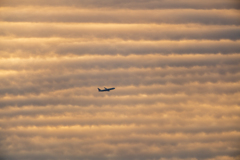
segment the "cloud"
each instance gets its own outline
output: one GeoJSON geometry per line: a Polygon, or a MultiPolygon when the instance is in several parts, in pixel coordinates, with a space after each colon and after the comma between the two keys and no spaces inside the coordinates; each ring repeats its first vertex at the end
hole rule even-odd
{"type": "Polygon", "coordinates": [[[138,94],[177,93],[185,93],[189,94],[200,93],[209,93],[209,92],[217,94],[229,93],[234,93],[238,92],[239,87],[235,83],[239,82],[239,73],[233,74],[220,74],[212,72],[208,74],[200,75],[184,75],[186,74],[181,75],[181,70],[178,76],[174,76],[170,73],[161,75],[161,72],[148,70],[144,72],[133,72],[124,70],[126,71],[113,73],[107,73],[100,71],[96,72],[90,71],[96,74],[88,74],[86,70],[85,73],[67,74],[58,74],[49,76],[45,76],[40,79],[41,74],[48,74],[41,72],[38,74],[27,74],[11,76],[1,79],[2,86],[0,92],[1,97],[8,94],[13,95],[44,94],[42,93],[56,92],[50,94],[73,95],[99,95],[96,89],[97,88],[105,86],[114,86],[118,88],[118,91],[113,92],[114,95],[123,95],[127,93],[129,95],[134,94],[138,94]],[[201,88],[201,86],[210,86],[205,89],[201,88]],[[219,83],[223,83],[221,87],[219,87],[219,83]],[[155,75],[155,73],[160,73],[160,75],[155,75]],[[191,86],[191,89],[188,88],[191,86]],[[9,87],[3,86],[5,85],[9,87]],[[36,78],[33,77],[40,77],[36,78]]]}
{"type": "Polygon", "coordinates": [[[238,26],[216,25],[198,25],[190,24],[186,25],[162,24],[161,25],[155,24],[106,24],[102,23],[98,24],[89,23],[83,24],[75,24],[53,23],[5,23],[1,22],[1,26],[0,27],[1,31],[0,35],[4,36],[19,37],[37,37],[41,38],[46,37],[54,37],[75,38],[96,39],[112,39],[116,38],[126,40],[170,40],[193,39],[203,39],[214,40],[227,39],[236,40],[240,39],[239,34],[240,34],[240,30],[238,26]]]}
{"type": "Polygon", "coordinates": [[[148,104],[153,104],[159,102],[167,104],[182,103],[186,103],[189,101],[193,101],[205,103],[213,104],[213,100],[215,104],[224,104],[235,105],[240,102],[236,99],[239,93],[237,93],[230,95],[216,95],[208,94],[208,98],[203,98],[205,97],[197,94],[190,96],[185,94],[165,95],[161,94],[148,96],[143,95],[139,95],[113,96],[99,97],[89,96],[81,96],[75,95],[70,97],[64,96],[49,95],[31,96],[25,96],[27,97],[19,96],[6,96],[0,100],[0,108],[11,106],[17,106],[19,107],[31,105],[39,106],[54,105],[68,105],[66,104],[75,105],[86,106],[94,105],[98,104],[98,106],[119,104],[123,105],[148,104]],[[222,99],[217,99],[220,98],[222,99]]]}
{"type": "MultiPolygon", "coordinates": [[[[220,147],[217,152],[211,149],[204,155],[201,155],[201,158],[215,157],[217,155],[222,155],[227,154],[232,156],[236,155],[236,141],[239,134],[235,132],[212,133],[206,134],[199,133],[191,135],[187,134],[172,134],[158,133],[151,135],[146,134],[141,134],[141,130],[146,130],[147,127],[125,126],[112,126],[90,127],[92,128],[84,127],[80,127],[74,126],[76,127],[58,128],[60,129],[53,128],[49,128],[47,132],[41,132],[39,129],[44,129],[40,127],[37,129],[31,128],[22,128],[20,132],[22,133],[27,132],[28,137],[22,137],[12,136],[12,139],[8,139],[8,143],[10,146],[14,142],[22,145],[14,146],[16,150],[15,154],[20,154],[19,150],[25,150],[32,145],[32,149],[25,152],[25,156],[36,157],[40,156],[35,154],[37,150],[48,155],[53,153],[54,157],[59,154],[68,158],[72,156],[83,156],[98,155],[101,157],[110,153],[115,152],[121,154],[120,159],[124,157],[127,159],[131,159],[133,157],[138,157],[139,152],[144,157],[150,158],[153,155],[157,156],[162,155],[162,157],[169,158],[177,157],[186,158],[194,157],[198,153],[205,150],[206,146],[210,146],[214,148],[220,147]],[[36,133],[46,135],[55,135],[52,137],[44,138],[40,136],[40,137],[29,136],[36,133]],[[61,154],[62,150],[68,151],[71,154],[61,154]],[[94,133],[98,132],[99,136],[92,139],[94,133]],[[226,149],[228,145],[235,146],[230,150],[226,149]],[[129,127],[133,130],[129,132],[124,132],[129,127]],[[110,135],[105,135],[107,131],[113,133],[110,135]],[[65,138],[60,137],[56,138],[56,136],[63,135],[65,138]],[[75,135],[80,138],[70,137],[75,135]],[[224,139],[225,136],[232,138],[224,139]],[[150,152],[150,154],[143,154],[146,152],[150,152]],[[138,143],[140,139],[143,143],[138,143]],[[170,150],[172,151],[172,153],[166,152],[170,150]],[[53,148],[56,149],[49,153],[53,148]],[[136,134],[130,134],[135,131],[136,134]],[[188,142],[192,140],[192,144],[188,142]],[[64,145],[64,149],[60,147],[64,145]],[[126,148],[130,149],[127,152],[126,148]],[[68,138],[65,136],[71,136],[68,138]],[[68,150],[70,148],[74,149],[68,150]]],[[[10,132],[14,132],[16,130],[12,128],[10,132]]],[[[90,159],[98,159],[93,157],[90,159]]],[[[6,153],[11,154],[11,151],[6,153]]]]}
{"type": "Polygon", "coordinates": [[[60,159],[107,160],[216,160],[233,160],[239,158],[239,139],[240,131],[239,122],[240,56],[239,2],[233,0],[203,1],[173,0],[104,0],[100,1],[94,0],[64,0],[40,1],[20,0],[10,1],[2,0],[0,11],[0,149],[0,159],[21,160],[60,159]],[[117,87],[114,91],[100,93],[96,88],[117,87]]]}
{"type": "Polygon", "coordinates": [[[116,54],[124,55],[137,54],[135,55],[156,54],[160,54],[164,55],[171,54],[199,54],[214,53],[231,54],[240,52],[239,45],[240,45],[240,41],[232,41],[228,40],[214,41],[209,40],[199,41],[194,40],[172,41],[163,40],[163,41],[120,41],[114,40],[104,41],[90,41],[85,41],[77,39],[66,40],[57,38],[45,39],[38,38],[36,39],[8,39],[0,41],[2,55],[7,54],[5,55],[33,56],[50,55],[63,55],[61,56],[70,55],[118,55],[116,54]]]}
{"type": "Polygon", "coordinates": [[[119,55],[115,56],[107,55],[101,56],[89,55],[78,57],[53,57],[45,58],[47,57],[37,58],[4,58],[0,59],[0,69],[8,71],[11,70],[19,71],[22,70],[28,70],[32,71],[45,70],[54,71],[58,70],[62,71],[66,70],[73,71],[81,69],[84,70],[93,69],[101,69],[100,71],[124,68],[126,69],[133,68],[145,68],[168,67],[184,67],[188,68],[198,66],[215,67],[219,65],[232,65],[234,69],[227,70],[232,73],[237,72],[237,71],[234,65],[239,65],[239,54],[224,55],[220,54],[190,54],[176,55],[174,54],[166,56],[157,54],[150,54],[148,55],[135,55],[123,56],[119,55]]]}
{"type": "Polygon", "coordinates": [[[67,7],[47,7],[43,8],[35,7],[30,7],[20,8],[22,7],[15,8],[8,7],[4,7],[0,9],[1,13],[0,20],[7,22],[49,22],[78,23],[128,23],[132,24],[137,23],[152,23],[163,24],[161,23],[178,24],[191,23],[217,25],[240,25],[239,14],[238,10],[223,10],[205,10],[183,9],[175,10],[171,9],[161,10],[131,10],[125,9],[115,10],[111,9],[107,10],[101,9],[91,9],[67,7]],[[224,11],[224,16],[221,15],[224,11]]]}
{"type": "MultiPolygon", "coordinates": [[[[232,124],[229,126],[236,126],[239,118],[236,119],[237,114],[234,112],[236,108],[229,108],[230,111],[227,111],[230,116],[220,117],[214,113],[212,108],[203,107],[198,105],[197,106],[209,112],[208,114],[203,114],[198,112],[196,108],[187,113],[183,111],[182,115],[178,115],[175,110],[164,110],[159,103],[158,106],[153,108],[150,104],[149,110],[151,111],[150,114],[146,114],[142,111],[136,114],[134,110],[140,109],[144,109],[143,107],[129,108],[125,106],[121,106],[125,109],[129,111],[127,112],[122,110],[118,115],[114,109],[112,112],[106,112],[106,108],[104,107],[105,112],[94,112],[90,114],[86,112],[83,113],[84,109],[81,107],[75,108],[75,110],[66,111],[62,113],[58,112],[55,116],[51,109],[53,108],[45,108],[45,111],[51,112],[51,114],[41,114],[37,116],[31,117],[27,117],[23,115],[16,117],[3,117],[0,121],[2,128],[6,129],[20,127],[33,127],[31,126],[40,127],[46,127],[48,126],[53,127],[57,127],[66,126],[66,127],[79,125],[82,126],[94,126],[115,125],[130,125],[145,126],[149,125],[162,127],[161,131],[166,131],[168,128],[171,133],[177,122],[183,128],[187,126],[188,129],[190,129],[192,125],[188,126],[189,121],[190,121],[200,128],[204,128],[203,124],[204,125],[213,121],[217,124],[222,124],[222,128],[223,127],[227,129],[227,125],[232,124]],[[171,120],[165,118],[167,117],[171,117],[171,120]],[[156,110],[162,111],[157,113],[156,110]],[[79,121],[79,117],[81,117],[81,121],[79,121]],[[186,116],[187,118],[182,119],[186,116]]],[[[218,107],[222,112],[227,110],[223,107],[218,107]]],[[[183,109],[187,109],[183,106],[179,105],[183,109]]],[[[12,111],[8,109],[4,109],[4,110],[12,111]]],[[[209,129],[205,125],[205,129],[209,129]]],[[[143,106],[146,107],[146,105],[143,106]]]]}
{"type": "MultiPolygon", "coordinates": [[[[97,118],[100,114],[100,116],[111,115],[110,117],[114,118],[118,117],[122,119],[137,116],[144,116],[149,117],[154,114],[157,118],[163,117],[167,118],[169,113],[176,117],[180,116],[176,113],[181,113],[181,116],[185,116],[193,118],[196,117],[206,117],[219,119],[220,118],[233,118],[238,116],[239,112],[235,110],[239,107],[236,105],[231,106],[223,104],[219,104],[216,106],[212,107],[211,104],[204,104],[192,102],[190,103],[173,104],[169,105],[158,102],[155,104],[149,104],[145,105],[139,104],[128,106],[130,105],[123,105],[119,104],[111,105],[105,105],[101,107],[98,107],[97,104],[86,107],[82,106],[66,105],[57,105],[37,106],[9,107],[1,108],[0,114],[2,118],[1,121],[3,126],[8,127],[12,127],[9,123],[3,123],[8,120],[18,120],[16,119],[24,120],[24,118],[37,118],[41,119],[55,117],[59,117],[72,118],[72,119],[83,116],[88,119],[97,118]],[[218,112],[215,111],[218,110],[218,112]]],[[[84,125],[80,120],[76,123],[84,125]]],[[[61,122],[61,118],[57,119],[61,122]]],[[[101,123],[97,123],[95,124],[101,125],[101,123]]],[[[108,123],[112,123],[110,120],[108,123]]],[[[32,125],[37,125],[36,123],[32,125]]]]}
{"type": "Polygon", "coordinates": [[[30,0],[21,0],[9,1],[5,0],[1,2],[2,7],[3,6],[56,6],[71,6],[89,8],[117,8],[138,9],[164,9],[169,8],[173,9],[173,8],[177,9],[182,8],[206,9],[233,9],[231,8],[239,9],[239,2],[234,0],[228,0],[208,1],[206,0],[196,1],[178,0],[180,1],[168,0],[155,1],[153,0],[143,0],[139,2],[140,1],[134,0],[104,0],[100,1],[96,0],[83,0],[79,1],[75,0],[57,0],[59,1],[54,0],[50,1],[44,0],[35,0],[34,2],[30,0]]]}

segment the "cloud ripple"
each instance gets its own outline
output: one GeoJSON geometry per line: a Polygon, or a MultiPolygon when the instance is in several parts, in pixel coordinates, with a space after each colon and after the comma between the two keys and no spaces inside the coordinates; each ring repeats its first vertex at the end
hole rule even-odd
{"type": "Polygon", "coordinates": [[[139,1],[135,0],[81,0],[37,1],[23,0],[10,1],[2,0],[0,4],[0,137],[0,159],[21,160],[40,160],[44,159],[55,160],[77,159],[90,160],[189,160],[197,159],[202,160],[235,160],[240,158],[239,142],[240,130],[239,124],[240,120],[239,104],[240,86],[240,55],[239,2],[233,0],[203,1],[173,0],[143,0],[139,1]],[[100,93],[96,88],[117,87],[114,91],[100,93]]]}

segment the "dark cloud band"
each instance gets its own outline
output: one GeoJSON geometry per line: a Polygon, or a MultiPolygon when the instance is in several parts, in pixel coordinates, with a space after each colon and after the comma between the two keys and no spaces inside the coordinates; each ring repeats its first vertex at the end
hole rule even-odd
{"type": "Polygon", "coordinates": [[[189,8],[200,9],[233,9],[231,8],[239,9],[239,1],[235,0],[223,0],[213,1],[203,0],[199,1],[193,0],[195,1],[180,0],[176,1],[172,0],[163,0],[159,1],[151,0],[140,0],[142,1],[134,0],[100,0],[102,1],[94,0],[80,0],[82,1],[74,0],[50,0],[52,1],[44,0],[37,0],[33,1],[29,0],[4,0],[1,2],[1,6],[72,6],[76,7],[93,8],[117,8],[138,9],[164,9],[168,8],[175,9],[189,8]]]}
{"type": "Polygon", "coordinates": [[[0,55],[4,56],[4,55],[8,56],[17,55],[21,58],[21,55],[30,56],[36,56],[59,55],[65,56],[68,55],[118,55],[116,54],[124,55],[137,54],[135,55],[156,54],[160,54],[164,55],[173,54],[205,54],[212,53],[216,54],[220,53],[223,54],[227,54],[240,53],[240,41],[231,41],[229,40],[213,41],[208,40],[202,41],[191,40],[175,41],[127,41],[107,40],[109,41],[100,40],[94,41],[90,40],[84,41],[80,39],[75,39],[67,40],[55,38],[49,39],[43,39],[39,38],[37,39],[8,39],[0,41],[1,48],[0,49],[1,52],[0,55]]]}
{"type": "MultiPolygon", "coordinates": [[[[155,54],[148,55],[139,55],[119,56],[121,55],[113,56],[108,55],[104,56],[93,56],[91,55],[79,57],[60,57],[56,58],[52,57],[48,58],[42,57],[44,58],[6,58],[0,59],[0,69],[8,71],[9,70],[13,70],[17,71],[24,70],[30,70],[34,71],[41,70],[50,70],[54,71],[61,70],[72,70],[72,71],[81,69],[85,70],[92,69],[103,69],[108,70],[120,68],[123,68],[127,69],[132,68],[143,68],[170,67],[184,67],[188,68],[196,66],[200,66],[215,67],[219,65],[239,65],[240,61],[240,55],[238,54],[225,55],[217,54],[195,54],[174,55],[170,55],[166,56],[155,54]]],[[[236,68],[234,68],[232,73],[236,72],[236,68]]]]}
{"type": "Polygon", "coordinates": [[[173,10],[169,9],[165,10],[111,10],[97,9],[93,10],[89,9],[80,9],[68,7],[50,8],[52,7],[42,8],[35,7],[20,8],[22,7],[14,8],[10,8],[0,8],[1,13],[0,18],[1,21],[10,22],[47,22],[82,23],[128,23],[132,24],[137,23],[155,23],[160,24],[164,23],[175,24],[182,24],[189,23],[223,25],[240,25],[239,16],[239,10],[203,10],[185,9],[173,10]],[[224,17],[222,14],[224,11],[224,17]]]}
{"type": "Polygon", "coordinates": [[[85,23],[87,24],[75,24],[53,23],[23,23],[1,23],[0,30],[0,36],[21,37],[26,38],[37,37],[41,38],[48,37],[77,38],[83,38],[91,40],[98,39],[111,39],[134,40],[177,40],[195,39],[204,40],[219,40],[223,39],[238,40],[240,39],[240,30],[239,26],[215,25],[193,25],[195,24],[182,25],[176,24],[178,25],[162,24],[160,25],[152,24],[93,24],[85,23]]]}

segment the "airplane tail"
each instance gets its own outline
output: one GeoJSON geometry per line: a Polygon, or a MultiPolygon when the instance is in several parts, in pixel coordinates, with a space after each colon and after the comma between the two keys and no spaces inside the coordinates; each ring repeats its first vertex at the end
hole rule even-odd
{"type": "Polygon", "coordinates": [[[98,88],[98,91],[100,91],[102,90],[98,88]]]}

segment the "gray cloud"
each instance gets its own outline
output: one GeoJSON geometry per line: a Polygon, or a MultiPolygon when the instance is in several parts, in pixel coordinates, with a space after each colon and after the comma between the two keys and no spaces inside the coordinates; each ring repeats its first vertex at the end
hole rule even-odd
{"type": "Polygon", "coordinates": [[[210,40],[202,41],[191,40],[181,41],[129,41],[116,42],[116,40],[102,41],[82,41],[77,39],[73,39],[69,41],[65,41],[64,39],[57,39],[53,38],[51,39],[34,39],[25,41],[21,39],[10,39],[0,41],[0,45],[2,46],[0,50],[4,56],[5,52],[9,55],[19,55],[20,56],[25,54],[30,56],[37,55],[41,56],[42,55],[54,54],[59,55],[69,55],[67,54],[80,55],[94,54],[97,55],[116,55],[118,54],[123,55],[138,54],[136,55],[152,54],[156,53],[165,55],[170,54],[191,54],[196,53],[200,54],[213,53],[218,54],[216,53],[228,54],[239,53],[240,51],[239,44],[240,46],[240,41],[220,40],[222,41],[208,41],[210,40]]]}
{"type": "Polygon", "coordinates": [[[78,94],[96,95],[96,93],[92,91],[101,86],[114,86],[118,87],[120,92],[116,92],[116,95],[124,95],[125,86],[138,86],[146,85],[150,87],[151,89],[147,91],[132,88],[127,94],[133,94],[142,93],[146,94],[169,93],[176,93],[183,92],[188,94],[196,92],[199,93],[207,93],[209,92],[222,94],[223,93],[234,93],[238,91],[238,86],[226,88],[217,89],[217,87],[206,89],[195,86],[191,90],[176,86],[172,88],[162,86],[157,93],[151,85],[156,84],[165,85],[170,83],[180,85],[196,82],[202,84],[210,82],[213,83],[223,82],[223,87],[225,82],[230,82],[234,83],[239,81],[239,57],[236,53],[235,55],[178,55],[164,56],[158,55],[138,56],[134,55],[125,57],[123,56],[103,56],[95,57],[87,56],[83,58],[61,58],[57,59],[53,58],[47,59],[1,59],[0,69],[6,70],[6,72],[1,75],[0,85],[1,83],[0,95],[12,94],[13,95],[38,94],[67,89],[73,89],[61,94],[71,95],[78,94]],[[89,88],[81,88],[83,87],[91,87],[89,88]]]}
{"type": "Polygon", "coordinates": [[[214,40],[227,39],[236,40],[240,39],[240,29],[238,26],[204,25],[174,25],[164,24],[160,25],[152,24],[95,24],[80,24],[48,23],[1,23],[0,30],[0,35],[4,36],[25,37],[53,37],[80,38],[93,39],[97,38],[104,39],[112,39],[116,38],[126,40],[162,40],[167,39],[171,40],[190,39],[210,39],[214,40]]]}
{"type": "Polygon", "coordinates": [[[240,116],[239,107],[240,83],[239,13],[239,2],[234,0],[203,1],[173,0],[100,0],[62,0],[40,1],[20,0],[10,1],[2,0],[0,11],[0,122],[0,159],[15,160],[69,159],[98,160],[191,160],[195,159],[204,160],[235,160],[240,158],[239,154],[240,116]],[[97,91],[97,87],[117,87],[114,91],[101,93],[97,91]]]}
{"type": "Polygon", "coordinates": [[[96,105],[101,106],[108,105],[112,105],[116,104],[123,105],[149,104],[153,104],[159,102],[167,104],[182,103],[187,103],[188,101],[192,101],[212,104],[239,105],[239,100],[236,99],[239,93],[235,93],[234,95],[209,95],[207,99],[202,96],[197,94],[190,96],[185,94],[167,95],[157,94],[159,95],[143,96],[136,95],[130,96],[110,96],[111,94],[105,97],[83,96],[71,96],[73,97],[63,96],[49,95],[31,96],[21,97],[17,96],[5,97],[0,100],[0,108],[11,106],[20,106],[18,107],[33,105],[37,106],[56,105],[68,105],[66,104],[83,106],[96,105]]]}
{"type": "Polygon", "coordinates": [[[0,95],[3,96],[7,94],[16,95],[35,94],[39,94],[54,91],[54,92],[63,90],[63,91],[55,94],[72,95],[76,94],[85,95],[100,95],[93,91],[100,86],[114,86],[118,88],[118,91],[112,94],[121,95],[128,94],[146,94],[169,93],[167,94],[176,93],[181,93],[181,92],[189,94],[198,93],[209,93],[209,92],[217,94],[229,93],[235,93],[239,91],[239,86],[232,83],[239,82],[240,75],[239,73],[229,74],[214,73],[214,71],[207,71],[210,73],[199,73],[192,71],[194,73],[187,73],[187,74],[180,70],[179,73],[174,76],[174,72],[170,70],[163,71],[163,73],[159,70],[154,70],[148,69],[145,71],[130,71],[126,70],[120,71],[114,70],[110,72],[98,71],[97,72],[91,71],[91,75],[88,71],[73,74],[65,73],[57,74],[41,77],[41,74],[48,74],[48,72],[41,72],[38,74],[25,73],[21,75],[16,75],[2,78],[0,81],[2,85],[0,91],[0,95]],[[223,83],[221,88],[218,82],[226,83],[231,81],[230,86],[226,87],[223,83]],[[196,85],[192,85],[190,90],[187,85],[193,82],[201,83],[196,85]],[[205,89],[200,86],[207,86],[209,82],[214,83],[205,89]],[[170,86],[172,85],[166,86],[170,83],[176,85],[170,86]],[[141,88],[141,86],[149,86],[146,88],[141,88]],[[65,89],[72,89],[68,91],[64,91],[65,89]],[[136,88],[131,88],[130,86],[138,87],[136,88]],[[158,86],[153,85],[158,83],[158,86]],[[129,88],[124,86],[129,86],[129,88]],[[169,73],[165,72],[169,71],[169,73]]]}
{"type": "Polygon", "coordinates": [[[152,68],[161,67],[165,68],[169,66],[170,67],[184,67],[188,68],[198,66],[215,67],[219,65],[232,65],[233,68],[228,70],[222,69],[222,73],[227,72],[233,73],[237,73],[238,71],[234,65],[238,66],[240,57],[239,54],[224,55],[218,54],[217,55],[211,54],[207,54],[203,55],[199,54],[193,55],[194,54],[186,55],[188,54],[180,55],[170,55],[166,56],[155,54],[148,55],[139,55],[119,56],[121,55],[113,56],[108,55],[104,56],[91,56],[91,55],[79,57],[74,57],[64,58],[66,57],[52,58],[25,58],[26,59],[16,58],[0,59],[0,69],[8,71],[9,70],[13,70],[17,71],[24,70],[30,70],[34,71],[41,70],[57,71],[58,70],[62,71],[66,70],[73,71],[81,69],[85,70],[92,69],[97,69],[108,70],[120,68],[130,69],[131,68],[152,68]]]}
{"type": "MultiPolygon", "coordinates": [[[[236,120],[230,119],[222,120],[224,119],[218,119],[215,124],[219,124],[216,126],[214,126],[207,121],[197,121],[197,122],[192,119],[188,119],[194,121],[190,125],[189,123],[177,126],[173,124],[176,122],[172,120],[171,125],[167,124],[157,125],[151,124],[153,125],[136,125],[132,124],[128,125],[117,125],[119,124],[111,125],[92,125],[86,126],[88,125],[82,126],[78,125],[70,126],[59,126],[53,127],[46,124],[46,126],[38,126],[40,127],[32,126],[15,128],[11,127],[12,128],[7,128],[1,133],[5,134],[9,133],[9,136],[25,137],[25,138],[29,137],[33,138],[34,137],[39,137],[48,138],[55,137],[64,139],[71,138],[78,138],[83,140],[88,139],[95,136],[96,132],[101,137],[107,136],[106,133],[110,133],[108,137],[125,137],[131,135],[135,136],[138,135],[144,135],[148,136],[162,134],[177,134],[185,134],[209,134],[230,132],[234,129],[235,134],[239,135],[238,131],[239,133],[240,128],[236,120]],[[229,126],[228,123],[233,123],[229,126]],[[224,123],[221,125],[222,121],[224,123]]],[[[100,139],[99,137],[95,137],[96,139],[100,139]]],[[[171,139],[170,135],[168,139],[171,139]]],[[[101,140],[104,142],[104,139],[101,140]]]]}
{"type": "MultiPolygon", "coordinates": [[[[40,146],[39,140],[43,140],[40,138],[35,141],[35,143],[29,140],[25,139],[19,142],[23,144],[31,144],[35,148],[42,151],[44,154],[40,156],[35,150],[27,151],[27,157],[22,157],[19,152],[21,158],[40,158],[44,158],[45,154],[53,158],[58,158],[54,155],[60,154],[63,159],[69,158],[73,159],[77,159],[77,157],[84,158],[92,157],[90,159],[105,159],[103,158],[99,158],[95,155],[102,157],[104,156],[109,157],[108,154],[112,152],[116,152],[121,155],[120,157],[110,156],[110,158],[119,159],[125,158],[128,159],[133,159],[138,157],[140,151],[141,153],[141,159],[157,157],[173,158],[173,156],[177,156],[181,155],[182,149],[180,148],[185,148],[184,155],[180,156],[183,158],[189,158],[199,152],[203,151],[207,145],[215,146],[218,143],[201,143],[197,146],[193,147],[194,144],[185,145],[187,144],[181,144],[177,147],[178,151],[174,150],[171,154],[165,151],[169,150],[173,150],[175,146],[168,145],[170,146],[164,145],[158,145],[150,146],[146,144],[128,144],[124,143],[118,145],[117,149],[115,145],[99,143],[91,144],[82,143],[82,141],[76,140],[74,144],[74,142],[70,143],[66,141],[60,141],[56,142],[56,140],[52,138],[52,148],[56,148],[53,153],[49,152],[50,148],[44,149],[40,146]],[[71,150],[67,150],[69,154],[62,154],[61,149],[59,149],[59,145],[62,145],[65,144],[66,148],[74,148],[71,150]],[[142,148],[148,148],[148,150],[155,149],[155,151],[148,155],[144,154],[141,152],[142,148]],[[192,151],[186,151],[186,148],[192,148],[192,151]],[[80,149],[80,151],[74,150],[76,148],[80,149]],[[36,143],[39,143],[38,147],[36,143]],[[125,149],[129,147],[129,150],[125,149]]],[[[212,150],[208,150],[206,155],[210,154],[211,156],[219,155],[219,152],[215,152],[212,150]]],[[[226,151],[222,151],[228,147],[222,147],[221,151],[223,155],[228,153],[228,154],[235,150],[226,151]]],[[[232,144],[234,143],[225,142],[224,145],[232,144]]],[[[20,147],[26,148],[29,146],[23,145],[20,147]]],[[[18,142],[17,138],[13,139],[18,142]]],[[[208,158],[203,156],[200,158],[208,158]]],[[[46,144],[50,144],[47,141],[46,144]]]]}
{"type": "Polygon", "coordinates": [[[126,57],[120,56],[116,57],[110,56],[105,56],[95,57],[87,56],[83,59],[79,58],[59,58],[56,62],[56,58],[44,59],[2,59],[0,66],[0,68],[7,71],[1,75],[0,86],[0,95],[3,96],[8,94],[15,95],[38,94],[67,89],[73,89],[62,93],[63,94],[71,95],[78,94],[96,95],[94,91],[97,87],[104,86],[114,86],[118,87],[120,92],[116,92],[116,95],[124,95],[125,86],[138,86],[146,85],[150,87],[151,89],[147,91],[132,88],[127,94],[133,94],[142,93],[146,94],[169,93],[176,93],[183,92],[188,94],[196,92],[207,93],[234,93],[238,91],[238,86],[218,89],[215,87],[211,89],[202,89],[197,86],[193,86],[191,90],[176,86],[172,88],[160,86],[159,91],[154,91],[154,85],[152,89],[151,85],[156,84],[165,85],[171,83],[179,85],[182,85],[194,82],[202,83],[235,82],[239,82],[239,60],[238,55],[205,55],[187,55],[179,56],[175,55],[169,56],[154,55],[144,56],[133,56],[135,55],[126,57]],[[89,88],[81,88],[83,87],[91,87],[89,88]]]}
{"type": "MultiPolygon", "coordinates": [[[[167,111],[162,110],[162,112],[152,112],[151,115],[147,114],[147,115],[142,112],[137,114],[133,112],[137,109],[128,110],[132,113],[117,114],[116,111],[112,112],[101,112],[101,115],[99,112],[90,115],[86,113],[82,113],[80,107],[75,113],[67,112],[63,113],[60,115],[54,115],[53,112],[51,116],[41,115],[37,117],[22,117],[24,116],[5,118],[1,119],[0,122],[2,128],[15,128],[19,126],[25,127],[32,126],[42,127],[43,126],[47,127],[48,126],[55,127],[68,126],[74,126],[78,125],[83,126],[90,126],[95,125],[93,126],[115,125],[139,125],[146,126],[150,124],[154,126],[161,126],[163,131],[167,128],[175,128],[175,124],[177,123],[183,127],[188,125],[190,120],[194,125],[202,127],[200,126],[210,123],[214,120],[216,124],[221,124],[226,127],[230,123],[234,126],[238,124],[239,118],[237,119],[234,117],[238,115],[233,113],[235,109],[231,108],[230,114],[234,116],[230,117],[218,117],[212,113],[212,109],[207,109],[203,107],[199,106],[198,107],[206,109],[205,111],[210,111],[211,114],[198,114],[195,110],[185,113],[183,111],[182,115],[178,115],[173,111],[167,111]],[[166,119],[165,115],[173,117],[170,119],[166,119]],[[197,118],[201,116],[201,121],[197,118]],[[211,115],[211,118],[208,117],[211,115]]],[[[47,108],[45,109],[48,111],[51,109],[47,108]]],[[[190,124],[189,128],[192,126],[190,124]]],[[[122,108],[129,109],[124,107],[122,108]]]]}
{"type": "Polygon", "coordinates": [[[22,8],[10,8],[1,8],[0,11],[1,12],[0,19],[1,21],[10,22],[48,22],[81,23],[138,23],[158,23],[160,24],[165,23],[174,24],[195,23],[204,24],[227,25],[240,25],[239,16],[239,10],[196,10],[192,9],[166,10],[105,10],[97,9],[93,10],[87,9],[65,8],[58,7],[58,9],[54,8],[36,8],[32,7],[22,8]],[[224,11],[224,17],[222,14],[224,11]]]}
{"type": "MultiPolygon", "coordinates": [[[[155,118],[150,116],[155,114],[155,117],[160,118],[164,117],[167,118],[167,115],[170,114],[176,118],[176,117],[180,116],[192,118],[199,117],[207,116],[218,119],[221,118],[233,118],[239,116],[239,111],[235,111],[238,106],[231,106],[223,104],[213,107],[209,104],[203,104],[194,102],[190,103],[173,104],[169,105],[160,102],[152,105],[148,104],[147,106],[139,104],[128,106],[130,105],[117,105],[119,104],[111,105],[106,105],[99,107],[93,105],[86,107],[82,106],[62,105],[33,106],[15,107],[10,107],[2,108],[0,113],[2,125],[11,127],[10,124],[3,122],[10,120],[18,120],[16,119],[24,120],[24,118],[34,117],[43,120],[45,119],[40,116],[43,116],[49,119],[53,117],[57,118],[62,116],[66,119],[76,119],[76,117],[88,118],[89,119],[96,118],[100,116],[106,118],[107,115],[111,115],[112,119],[118,117],[122,119],[132,117],[133,119],[136,115],[140,116],[144,116],[147,118],[155,118]],[[178,113],[182,113],[179,116],[178,113]],[[215,111],[218,110],[218,112],[215,111]]],[[[84,124],[80,121],[77,121],[77,124],[84,124]]],[[[98,121],[95,124],[101,125],[98,121]]],[[[184,121],[184,118],[178,122],[184,121]]],[[[61,119],[57,119],[57,120],[61,121],[61,119]]],[[[110,120],[108,123],[112,123],[110,120]]]]}
{"type": "Polygon", "coordinates": [[[4,0],[0,2],[2,6],[34,6],[32,5],[41,6],[69,6],[89,8],[118,8],[139,9],[160,9],[173,8],[177,9],[182,8],[208,9],[230,9],[232,8],[239,9],[239,2],[235,0],[227,0],[209,1],[205,0],[197,1],[177,0],[179,1],[169,0],[163,0],[159,1],[149,0],[143,0],[139,1],[135,0],[100,0],[102,1],[94,0],[83,0],[79,1],[75,0],[53,0],[49,1],[45,0],[37,0],[33,1],[29,0],[13,0],[15,1],[8,0],[4,0]]]}
{"type": "MultiPolygon", "coordinates": [[[[195,132],[195,134],[188,134],[192,132],[183,133],[171,133],[165,134],[159,126],[151,126],[150,131],[148,126],[115,126],[102,126],[82,127],[78,126],[65,128],[49,128],[46,132],[42,132],[43,127],[35,128],[22,128],[18,130],[14,129],[9,129],[8,131],[11,138],[7,140],[6,146],[11,145],[14,143],[20,145],[13,145],[16,152],[17,151],[26,150],[31,146],[32,146],[31,150],[26,151],[26,155],[31,157],[31,154],[38,151],[45,152],[49,156],[54,152],[53,156],[60,151],[71,149],[71,155],[81,156],[91,154],[103,157],[107,156],[109,153],[116,152],[122,155],[115,158],[122,158],[122,156],[128,159],[132,156],[137,157],[140,152],[144,156],[152,156],[153,154],[158,157],[162,156],[170,158],[173,154],[163,154],[169,150],[174,150],[174,156],[188,157],[190,156],[182,156],[182,151],[184,147],[184,154],[192,154],[192,157],[207,146],[211,146],[213,149],[209,152],[213,157],[219,155],[219,151],[224,155],[236,156],[237,146],[235,141],[239,135],[238,133],[230,132],[226,132],[218,133],[214,132],[206,134],[199,132],[195,132]],[[149,148],[150,154],[145,154],[141,152],[145,148],[149,148]],[[233,146],[231,150],[227,152],[223,152],[229,145],[233,146]],[[216,148],[218,148],[218,152],[212,151],[216,148]],[[97,131],[99,137],[94,136],[97,131]],[[60,148],[63,144],[66,148],[60,148]],[[17,133],[20,136],[13,136],[17,133]],[[155,153],[150,151],[154,149],[155,153]],[[81,150],[80,155],[79,154],[79,149],[81,150]],[[147,134],[151,131],[152,134],[147,134]],[[130,149],[127,152],[126,148],[130,149]],[[189,143],[190,140],[193,143],[189,143]],[[53,148],[57,150],[52,150],[53,148]],[[47,152],[48,150],[52,152],[47,152]],[[228,137],[230,138],[223,138],[228,137]]],[[[187,129],[194,130],[191,126],[186,126],[181,128],[181,130],[187,129]]],[[[207,126],[203,126],[198,129],[208,128],[207,126]]],[[[6,152],[10,155],[12,152],[6,152]]],[[[220,129],[224,129],[223,125],[220,129]]],[[[61,151],[58,155],[62,155],[61,151]]],[[[209,159],[209,156],[204,157],[209,159]]]]}

